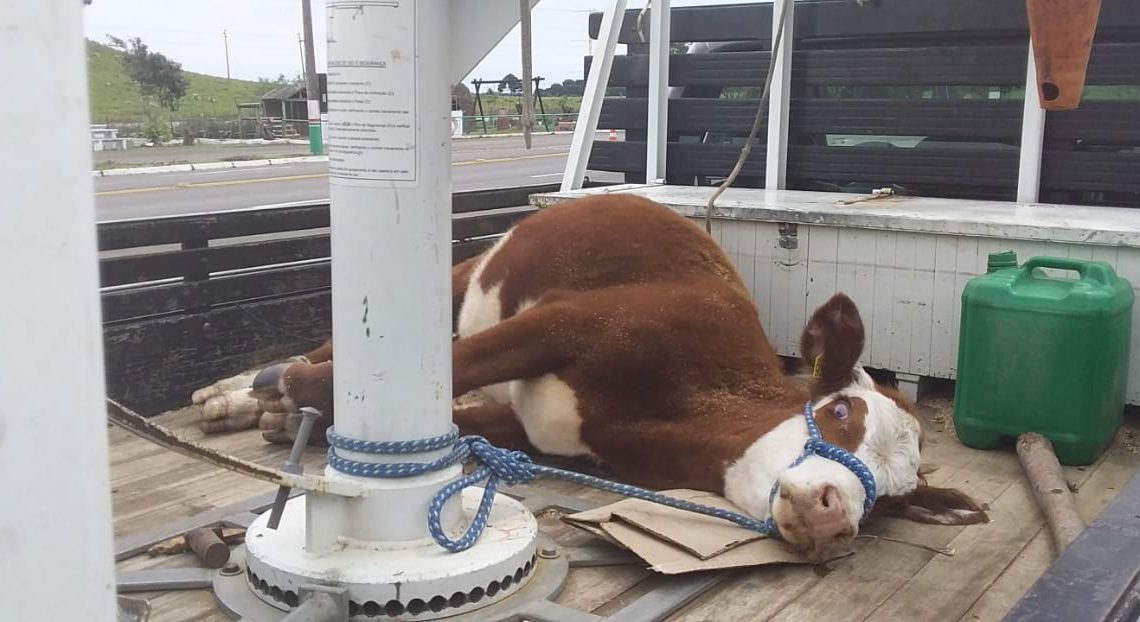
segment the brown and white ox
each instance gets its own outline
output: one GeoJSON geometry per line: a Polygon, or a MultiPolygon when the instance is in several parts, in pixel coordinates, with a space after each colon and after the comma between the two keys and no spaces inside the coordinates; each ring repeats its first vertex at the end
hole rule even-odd
{"type": "MultiPolygon", "coordinates": [[[[453,343],[454,395],[480,389],[488,404],[453,411],[462,434],[480,434],[496,445],[557,456],[587,457],[603,464],[621,481],[649,488],[693,488],[721,494],[760,521],[773,516],[783,539],[814,562],[825,560],[850,544],[864,517],[865,488],[849,469],[834,461],[813,455],[792,468],[808,437],[803,408],[810,399],[824,440],[855,454],[873,473],[879,499],[874,509],[923,522],[960,525],[987,521],[985,513],[961,491],[926,486],[919,468],[923,434],[915,408],[893,388],[877,385],[857,361],[864,347],[864,328],[854,303],[838,293],[814,312],[802,333],[801,356],[819,371],[808,389],[786,374],[760,323],[758,311],[728,256],[699,226],[654,201],[616,193],[563,202],[524,219],[484,253],[453,267],[453,306],[459,338],[453,343]],[[780,492],[769,507],[769,494],[777,480],[780,492]]],[[[332,418],[332,347],[329,343],[308,355],[310,363],[286,363],[266,369],[256,378],[254,392],[271,408],[313,406],[327,415],[311,436],[320,443],[332,418]]]]}

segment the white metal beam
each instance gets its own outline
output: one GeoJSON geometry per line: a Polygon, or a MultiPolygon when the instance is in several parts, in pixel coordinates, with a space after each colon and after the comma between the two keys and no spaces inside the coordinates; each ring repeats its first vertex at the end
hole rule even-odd
{"type": "Polygon", "coordinates": [[[11,354],[3,369],[3,408],[0,412],[0,544],[0,606],[3,620],[77,619],[112,622],[116,617],[112,519],[102,336],[83,15],[83,3],[76,1],[10,3],[0,15],[0,62],[0,81],[20,89],[3,100],[6,136],[0,147],[0,182],[6,193],[0,213],[0,244],[9,260],[0,263],[0,288],[6,296],[0,315],[0,341],[11,354]]]}
{"type": "Polygon", "coordinates": [[[650,59],[649,76],[646,181],[650,183],[664,183],[666,175],[666,164],[669,86],[670,26],[670,0],[650,0],[650,59]]]}
{"type": "Polygon", "coordinates": [[[599,40],[586,82],[581,105],[561,186],[563,192],[581,188],[590,154],[590,147],[596,132],[601,107],[609,77],[626,6],[626,0],[613,0],[604,12],[599,32],[599,40]]]}
{"type": "Polygon", "coordinates": [[[1035,59],[1032,42],[1029,43],[1021,137],[1017,194],[1017,203],[1036,203],[1039,198],[1040,175],[1046,114],[1039,101],[1035,59]]]}
{"type": "Polygon", "coordinates": [[[773,0],[772,37],[774,42],[780,27],[780,15],[786,11],[783,27],[783,34],[778,50],[773,48],[772,53],[778,54],[770,87],[765,179],[765,187],[769,189],[784,189],[786,185],[788,127],[790,100],[791,64],[794,45],[794,0],[773,0]]]}
{"type": "MultiPolygon", "coordinates": [[[[449,80],[453,84],[463,80],[520,21],[520,4],[518,0],[450,0],[449,20],[450,24],[451,42],[449,80]]],[[[532,9],[541,0],[531,0],[530,5],[532,9]]]]}

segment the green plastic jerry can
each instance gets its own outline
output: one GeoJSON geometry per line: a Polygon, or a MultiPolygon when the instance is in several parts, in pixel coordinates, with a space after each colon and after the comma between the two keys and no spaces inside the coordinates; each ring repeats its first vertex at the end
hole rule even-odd
{"type": "Polygon", "coordinates": [[[1050,257],[1034,257],[1018,268],[1013,252],[992,253],[988,272],[969,281],[963,291],[954,410],[954,426],[960,442],[972,448],[990,449],[1025,432],[1039,432],[1051,441],[1059,461],[1068,465],[1086,465],[1095,461],[1111,441],[1122,420],[1129,365],[1133,295],[1131,284],[1104,262],[1050,257]],[[1065,271],[1053,276],[1043,269],[1065,271]]]}

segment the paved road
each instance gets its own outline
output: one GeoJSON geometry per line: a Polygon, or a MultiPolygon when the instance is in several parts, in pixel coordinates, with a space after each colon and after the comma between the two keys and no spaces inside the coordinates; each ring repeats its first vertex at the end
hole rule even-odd
{"type": "MultiPolygon", "coordinates": [[[[297,163],[225,170],[115,176],[95,178],[97,214],[100,221],[232,209],[298,201],[323,200],[328,198],[327,163],[297,163]]],[[[558,182],[565,165],[571,139],[568,135],[544,135],[534,137],[531,151],[526,150],[521,138],[468,139],[455,142],[452,155],[454,190],[460,191],[558,182]]],[[[590,178],[620,180],[619,175],[591,173],[590,178]]]]}

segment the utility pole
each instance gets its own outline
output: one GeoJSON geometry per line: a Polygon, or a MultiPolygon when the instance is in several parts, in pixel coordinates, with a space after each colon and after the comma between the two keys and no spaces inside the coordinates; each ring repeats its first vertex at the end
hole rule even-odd
{"type": "Polygon", "coordinates": [[[305,74],[305,80],[307,99],[308,121],[310,150],[312,154],[323,154],[323,144],[321,132],[321,123],[318,91],[319,87],[317,79],[310,0],[302,0],[302,5],[304,36],[304,44],[303,67],[305,74]]]}
{"type": "Polygon", "coordinates": [[[228,33],[224,28],[223,35],[225,51],[226,66],[227,80],[230,79],[230,66],[228,48],[228,33]]]}
{"type": "Polygon", "coordinates": [[[304,37],[298,32],[298,43],[301,62],[301,76],[307,76],[306,70],[307,64],[305,61],[305,54],[304,37]]]}

